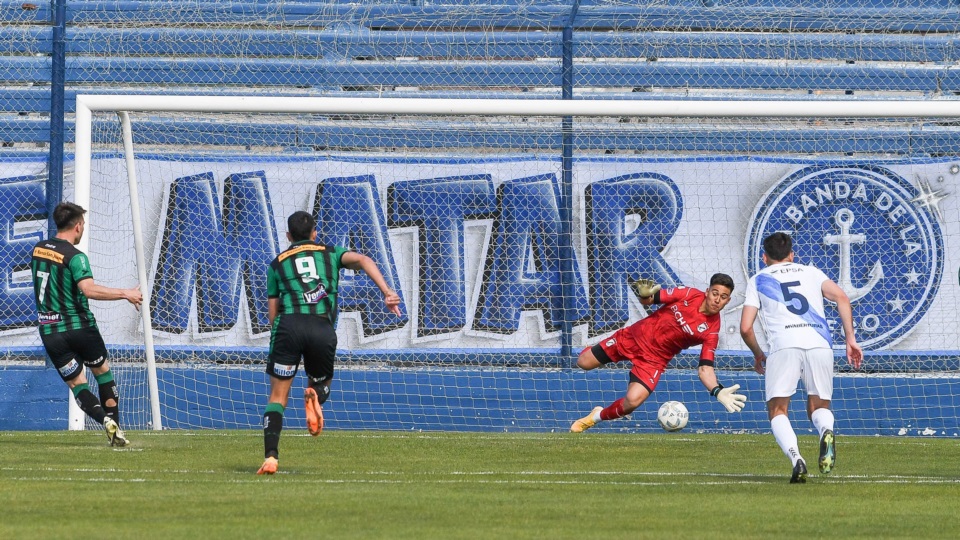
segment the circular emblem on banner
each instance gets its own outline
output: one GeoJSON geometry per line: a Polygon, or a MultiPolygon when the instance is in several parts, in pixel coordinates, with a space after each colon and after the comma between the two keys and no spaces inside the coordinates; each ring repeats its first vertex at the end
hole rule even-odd
{"type": "MultiPolygon", "coordinates": [[[[858,342],[866,348],[876,349],[893,344],[903,338],[922,318],[937,293],[943,269],[943,242],[939,224],[928,209],[912,203],[919,191],[903,178],[887,169],[874,166],[843,167],[813,166],[801,170],[780,181],[763,197],[754,214],[746,241],[747,270],[751,276],[761,269],[762,241],[767,235],[780,231],[792,235],[796,263],[817,266],[839,285],[851,299],[858,342]]],[[[830,323],[835,347],[843,348],[842,329],[836,308],[828,301],[825,306],[827,319],[830,323]]]]}

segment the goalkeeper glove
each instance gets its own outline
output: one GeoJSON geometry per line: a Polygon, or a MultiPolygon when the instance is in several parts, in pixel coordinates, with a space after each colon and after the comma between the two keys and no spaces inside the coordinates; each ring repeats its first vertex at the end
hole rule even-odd
{"type": "Polygon", "coordinates": [[[719,402],[724,406],[728,413],[737,412],[742,410],[746,401],[746,395],[734,393],[741,387],[738,383],[728,388],[725,388],[719,384],[711,390],[710,394],[718,399],[719,402]]]}
{"type": "Polygon", "coordinates": [[[651,279],[638,279],[631,282],[630,286],[634,293],[640,298],[647,298],[651,297],[661,289],[661,286],[651,279]]]}

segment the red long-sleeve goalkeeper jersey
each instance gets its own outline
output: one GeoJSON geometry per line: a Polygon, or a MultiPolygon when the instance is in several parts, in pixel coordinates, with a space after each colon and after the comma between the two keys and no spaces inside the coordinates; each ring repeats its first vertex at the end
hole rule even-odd
{"type": "Polygon", "coordinates": [[[718,314],[708,316],[700,313],[699,309],[705,298],[705,293],[694,288],[678,287],[661,290],[659,294],[662,306],[645,318],[623,330],[618,344],[622,352],[633,359],[640,359],[666,367],[672,358],[683,350],[698,345],[702,345],[700,359],[713,363],[718,344],[721,318],[718,314]]]}

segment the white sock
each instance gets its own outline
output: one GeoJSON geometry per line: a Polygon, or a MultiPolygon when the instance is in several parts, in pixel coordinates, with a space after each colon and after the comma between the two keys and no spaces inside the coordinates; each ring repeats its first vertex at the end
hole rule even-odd
{"type": "Polygon", "coordinates": [[[598,411],[592,415],[592,417],[595,422],[599,422],[602,421],[602,420],[600,416],[601,411],[598,411]]]}
{"type": "Polygon", "coordinates": [[[820,436],[823,436],[824,431],[829,430],[833,431],[835,419],[831,410],[826,408],[818,408],[820,409],[815,409],[811,415],[811,419],[820,436]]]}
{"type": "Polygon", "coordinates": [[[797,461],[802,459],[798,446],[798,440],[790,421],[786,415],[777,415],[770,421],[773,434],[778,444],[786,456],[791,459],[792,464],[796,465],[797,461]]]}

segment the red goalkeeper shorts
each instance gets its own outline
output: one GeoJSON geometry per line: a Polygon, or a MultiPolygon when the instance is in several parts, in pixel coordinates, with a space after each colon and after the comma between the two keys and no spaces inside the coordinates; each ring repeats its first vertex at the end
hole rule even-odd
{"type": "Polygon", "coordinates": [[[610,337],[595,345],[591,349],[597,359],[603,364],[628,360],[633,364],[631,371],[631,380],[640,383],[652,393],[657,385],[666,367],[663,363],[650,361],[637,354],[640,351],[633,351],[629,345],[633,341],[628,338],[625,342],[620,329],[610,337]]]}

